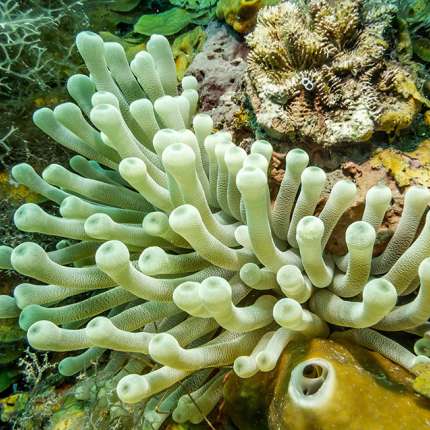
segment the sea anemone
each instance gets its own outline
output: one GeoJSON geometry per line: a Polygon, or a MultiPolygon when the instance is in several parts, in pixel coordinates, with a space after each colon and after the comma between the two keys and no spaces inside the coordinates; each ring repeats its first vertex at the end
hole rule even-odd
{"type": "MultiPolygon", "coordinates": [[[[415,240],[430,198],[430,190],[414,186],[407,191],[401,221],[383,254],[373,258],[373,247],[379,227],[390,204],[391,190],[381,183],[368,190],[363,218],[349,226],[346,233],[347,255],[338,258],[324,251],[337,222],[356,197],[356,185],[346,180],[336,182],[319,216],[314,216],[327,176],[319,167],[307,167],[309,160],[305,150],[293,149],[286,156],[285,174],[273,206],[270,200],[267,175],[273,149],[268,141],[254,141],[249,153],[232,142],[230,133],[214,132],[210,115],[196,113],[198,104],[197,82],[191,75],[183,78],[179,96],[172,53],[167,38],[155,35],[129,65],[119,43],[105,43],[94,33],[84,32],[77,35],[77,46],[89,70],[89,76],[73,75],[66,85],[76,104],[64,103],[52,110],[43,107],[34,114],[34,123],[60,144],[80,154],[69,160],[72,171],[53,163],[40,176],[26,163],[12,169],[15,180],[59,205],[60,216],[50,214],[34,203],[26,203],[16,211],[14,221],[19,230],[62,237],[55,250],[47,251],[34,242],[25,242],[13,249],[3,245],[0,250],[0,267],[14,270],[43,284],[22,283],[15,288],[14,297],[0,296],[0,314],[6,318],[17,317],[33,348],[51,351],[85,351],[61,360],[58,370],[64,375],[74,375],[90,367],[107,350],[113,351],[105,367],[93,377],[105,380],[104,396],[109,398],[111,408],[120,400],[127,403],[146,402],[145,418],[156,429],[171,412],[177,422],[199,422],[219,401],[227,365],[243,378],[274,369],[283,349],[297,336],[315,337],[350,328],[341,334],[384,354],[413,372],[415,364],[428,358],[415,355],[377,331],[421,330],[430,314],[430,214],[415,240]]],[[[323,370],[319,401],[314,391],[311,406],[326,401],[337,381],[327,363],[317,362],[323,370]]],[[[297,372],[292,377],[292,393],[304,403],[306,381],[297,372]]],[[[93,380],[90,376],[75,390],[78,397],[87,398],[93,380]]]]}

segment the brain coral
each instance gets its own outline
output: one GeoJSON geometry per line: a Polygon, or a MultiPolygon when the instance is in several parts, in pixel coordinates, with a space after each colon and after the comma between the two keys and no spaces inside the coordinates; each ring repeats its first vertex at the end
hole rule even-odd
{"type": "MultiPolygon", "coordinates": [[[[323,251],[337,222],[353,201],[357,190],[351,181],[337,181],[319,217],[313,215],[326,179],[323,169],[308,166],[308,155],[299,148],[287,153],[285,175],[272,209],[270,202],[267,173],[273,147],[266,141],[254,141],[250,154],[232,143],[229,133],[212,131],[211,117],[196,113],[198,103],[197,82],[192,76],[185,77],[178,95],[174,61],[167,38],[155,35],[129,65],[120,44],[104,42],[95,33],[83,32],[77,36],[77,46],[89,70],[89,75],[73,75],[66,85],[75,103],[64,103],[52,110],[43,107],[34,114],[34,123],[60,144],[80,154],[70,159],[71,170],[55,164],[48,166],[40,177],[27,163],[13,167],[14,179],[59,205],[59,216],[48,213],[36,204],[25,204],[17,210],[13,221],[20,230],[62,237],[54,250],[45,251],[37,243],[25,242],[14,248],[0,247],[0,267],[14,270],[37,281],[16,286],[13,297],[0,296],[0,315],[5,318],[18,317],[31,345],[40,350],[81,352],[63,359],[58,366],[63,375],[74,375],[91,366],[107,349],[113,351],[104,368],[79,386],[75,395],[86,399],[96,378],[104,382],[102,396],[112,415],[120,401],[139,404],[149,429],[159,428],[170,412],[177,422],[200,422],[220,399],[225,366],[231,365],[241,378],[272,370],[286,345],[298,336],[328,336],[331,327],[351,328],[343,334],[391,358],[413,372],[416,362],[426,361],[373,329],[388,331],[414,330],[422,332],[430,313],[430,215],[415,240],[415,236],[430,199],[430,190],[413,186],[406,194],[403,215],[395,233],[382,255],[371,257],[377,231],[392,198],[388,187],[378,184],[368,191],[363,219],[350,225],[345,235],[349,253],[338,258],[323,251]]],[[[313,407],[330,395],[336,378],[329,364],[317,361],[324,372],[310,391],[303,364],[294,371],[289,391],[298,404],[313,407]]]]}
{"type": "Polygon", "coordinates": [[[277,6],[265,8],[260,12],[255,30],[247,38],[250,49],[247,78],[249,91],[258,122],[271,136],[278,138],[288,137],[293,141],[304,141],[328,147],[366,141],[378,130],[392,132],[409,126],[419,110],[421,96],[411,94],[417,92],[410,73],[397,62],[390,59],[390,40],[391,24],[396,11],[391,2],[382,2],[371,0],[347,0],[343,1],[311,0],[300,2],[290,0],[277,6]],[[412,91],[404,91],[407,85],[412,91]]]}

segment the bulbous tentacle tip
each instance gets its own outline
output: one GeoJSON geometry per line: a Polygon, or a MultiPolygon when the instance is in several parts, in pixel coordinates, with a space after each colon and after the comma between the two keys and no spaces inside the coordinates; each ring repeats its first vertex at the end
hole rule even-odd
{"type": "Polygon", "coordinates": [[[163,151],[162,158],[163,165],[174,175],[178,174],[183,173],[185,169],[195,169],[195,159],[196,159],[194,151],[190,147],[183,143],[174,143],[170,145],[163,151]]]}
{"type": "Polygon", "coordinates": [[[429,357],[425,355],[417,355],[413,361],[412,368],[412,370],[415,366],[422,365],[429,365],[430,363],[430,357],[429,357]]]}
{"type": "Polygon", "coordinates": [[[276,367],[277,361],[268,351],[260,351],[256,356],[255,358],[258,369],[263,372],[270,372],[276,367]]]}
{"type": "Polygon", "coordinates": [[[262,170],[254,166],[247,166],[240,169],[237,175],[236,180],[236,184],[238,188],[242,195],[249,197],[255,197],[261,200],[261,194],[265,189],[267,185],[267,175],[264,174],[262,170]]]}
{"type": "Polygon", "coordinates": [[[369,223],[362,221],[357,221],[348,226],[346,233],[346,237],[345,235],[347,246],[350,247],[364,249],[372,247],[376,239],[376,234],[375,230],[369,223]]]}
{"type": "Polygon", "coordinates": [[[111,105],[118,109],[119,109],[119,101],[117,97],[113,94],[111,92],[105,91],[96,91],[91,97],[91,104],[93,108],[99,105],[103,105],[106,104],[111,105]]]}
{"type": "Polygon", "coordinates": [[[31,284],[22,283],[15,287],[13,294],[16,300],[17,306],[21,309],[23,309],[31,304],[32,304],[32,294],[33,293],[29,292],[31,288],[31,284]]]}
{"type": "Polygon", "coordinates": [[[325,227],[323,221],[317,217],[313,216],[306,216],[301,219],[297,225],[296,238],[299,243],[303,241],[308,241],[321,240],[323,236],[325,227]]]}
{"type": "Polygon", "coordinates": [[[27,338],[29,343],[33,348],[43,350],[50,350],[55,345],[59,343],[60,333],[60,328],[52,322],[47,320],[38,321],[30,326],[27,332],[27,338]]]}
{"type": "Polygon", "coordinates": [[[231,146],[226,151],[224,156],[224,160],[230,173],[235,174],[241,169],[246,158],[247,157],[246,152],[244,149],[237,146],[231,146]]]}
{"type": "Polygon", "coordinates": [[[67,168],[66,170],[63,166],[56,164],[51,164],[43,170],[42,175],[43,179],[47,181],[49,183],[54,183],[59,179],[57,178],[65,173],[67,173],[67,168]]]}
{"type": "Polygon", "coordinates": [[[79,107],[75,104],[71,102],[66,102],[58,105],[53,110],[55,118],[57,118],[61,123],[65,118],[66,120],[69,115],[76,115],[76,114],[80,116],[83,114],[82,113],[79,107]]]}
{"type": "Polygon", "coordinates": [[[145,216],[142,225],[145,232],[149,234],[154,236],[158,236],[163,234],[167,232],[169,228],[169,219],[167,215],[163,212],[151,212],[145,216]]]}
{"type": "Polygon", "coordinates": [[[32,166],[26,163],[21,163],[14,166],[13,167],[11,171],[12,176],[17,182],[21,182],[26,179],[27,176],[30,175],[35,174],[35,172],[32,166]]]}
{"type": "Polygon", "coordinates": [[[144,377],[135,374],[131,374],[126,376],[119,381],[116,391],[118,396],[120,400],[126,403],[136,403],[148,396],[150,389],[149,385],[144,377]]]}
{"type": "Polygon", "coordinates": [[[60,210],[60,214],[64,217],[68,217],[69,215],[74,215],[78,213],[79,213],[80,209],[83,209],[85,205],[84,204],[83,200],[78,197],[74,196],[68,196],[61,202],[59,210],[60,210]]]}
{"type": "Polygon", "coordinates": [[[127,180],[130,179],[130,180],[134,179],[139,178],[146,175],[147,171],[146,165],[144,161],[138,158],[134,157],[130,157],[122,160],[119,165],[119,172],[122,177],[127,180]]]}
{"type": "Polygon", "coordinates": [[[235,359],[233,365],[233,369],[236,374],[241,378],[249,378],[256,374],[258,370],[255,359],[249,356],[240,356],[235,359]]]}
{"type": "Polygon", "coordinates": [[[181,424],[185,423],[188,419],[188,416],[185,412],[184,414],[183,408],[179,408],[177,407],[173,410],[172,415],[172,417],[173,421],[179,424],[181,424]]]}
{"type": "Polygon", "coordinates": [[[147,43],[147,48],[150,50],[158,48],[163,45],[167,46],[170,50],[170,45],[168,40],[165,36],[158,34],[152,34],[148,42],[147,43]]]}
{"type": "Polygon", "coordinates": [[[139,76],[143,70],[144,72],[149,66],[151,69],[154,68],[154,60],[152,56],[149,52],[145,51],[141,51],[136,54],[134,58],[130,63],[130,67],[133,73],[137,76],[139,76]]]}
{"type": "MultiPolygon", "coordinates": [[[[211,131],[213,127],[213,121],[212,117],[208,114],[204,113],[199,113],[194,116],[193,121],[193,127],[196,128],[203,128],[207,130],[211,131]]],[[[189,77],[185,77],[184,79],[188,78],[189,77]]]]}
{"type": "Polygon", "coordinates": [[[11,262],[15,270],[19,272],[24,271],[28,268],[41,264],[47,256],[45,251],[40,246],[33,242],[24,242],[16,247],[13,251],[11,255],[11,262]]]}
{"type": "Polygon", "coordinates": [[[245,263],[241,268],[239,274],[241,280],[247,285],[252,287],[252,286],[257,284],[261,279],[260,268],[254,263],[245,263]]]}
{"type": "Polygon", "coordinates": [[[106,214],[96,213],[87,218],[84,224],[84,229],[86,234],[96,239],[104,239],[106,232],[110,230],[114,224],[113,220],[106,214]]]}
{"type": "Polygon", "coordinates": [[[378,184],[373,186],[367,191],[366,196],[366,203],[373,205],[380,205],[383,207],[388,206],[392,198],[392,194],[391,190],[387,185],[383,184],[378,184]]]}
{"type": "Polygon", "coordinates": [[[313,358],[300,363],[294,367],[291,374],[288,389],[288,394],[291,400],[296,406],[307,409],[320,409],[326,407],[335,393],[336,385],[336,372],[333,366],[326,360],[319,358],[313,358]]]}
{"type": "Polygon", "coordinates": [[[0,295],[0,319],[7,318],[15,318],[20,314],[20,310],[17,305],[16,300],[14,297],[7,295],[0,295]]]}
{"type": "MultiPolygon", "coordinates": [[[[246,168],[247,167],[255,167],[259,169],[264,173],[266,174],[268,167],[268,161],[264,156],[264,155],[257,153],[251,153],[251,154],[247,156],[244,160],[243,166],[246,168]]],[[[220,145],[216,148],[218,149],[221,145],[220,145]]]]}
{"type": "Polygon", "coordinates": [[[44,108],[37,109],[33,114],[32,119],[34,124],[43,130],[43,126],[46,125],[50,124],[53,118],[53,111],[46,107],[42,107],[44,108]]]}
{"type": "Polygon", "coordinates": [[[179,234],[199,225],[202,223],[202,219],[198,209],[191,205],[185,204],[178,207],[172,211],[169,217],[169,224],[172,229],[179,234]]]}
{"type": "Polygon", "coordinates": [[[357,193],[357,188],[355,184],[351,181],[347,180],[339,180],[333,187],[329,196],[334,198],[343,205],[351,204],[354,200],[357,193]]]}
{"type": "Polygon", "coordinates": [[[66,86],[68,91],[71,95],[76,94],[76,90],[85,90],[86,94],[90,94],[96,90],[95,84],[87,75],[81,74],[74,74],[68,78],[66,86]]]}
{"type": "Polygon", "coordinates": [[[414,351],[417,356],[422,356],[429,357],[430,359],[430,339],[424,338],[423,338],[414,343],[414,351]]]}
{"type": "MultiPolygon", "coordinates": [[[[17,228],[24,231],[32,231],[37,224],[37,222],[44,213],[42,209],[38,205],[31,203],[26,203],[18,208],[14,215],[14,222],[17,228]]],[[[20,249],[19,253],[22,253],[23,248],[20,249]]]]}
{"type": "Polygon", "coordinates": [[[114,271],[119,269],[129,264],[130,262],[130,255],[127,247],[121,242],[117,240],[113,240],[106,242],[99,247],[96,252],[95,258],[97,266],[102,270],[110,271],[114,271]]]}
{"type": "Polygon", "coordinates": [[[419,277],[421,282],[430,282],[430,257],[426,258],[420,263],[418,271],[419,277]]]}
{"type": "Polygon", "coordinates": [[[109,318],[101,316],[93,319],[89,322],[85,328],[85,332],[87,337],[92,341],[97,343],[97,341],[104,340],[110,337],[115,327],[109,318]]]}
{"type": "Polygon", "coordinates": [[[273,147],[269,141],[261,139],[257,139],[251,146],[251,153],[258,153],[264,156],[268,160],[266,161],[270,161],[273,151],[273,147]]]}
{"type": "Polygon", "coordinates": [[[166,266],[168,262],[168,258],[165,251],[161,247],[147,247],[141,254],[139,258],[138,263],[139,268],[144,274],[149,275],[157,274],[159,270],[166,266]]]}
{"type": "Polygon", "coordinates": [[[408,189],[405,195],[405,203],[404,201],[405,206],[408,205],[415,207],[423,206],[427,205],[430,201],[430,191],[427,187],[421,186],[413,186],[408,189]]]}
{"type": "Polygon", "coordinates": [[[90,116],[91,121],[99,128],[103,131],[107,129],[107,127],[116,127],[120,125],[121,121],[121,115],[119,109],[115,106],[111,104],[106,103],[102,104],[97,104],[91,109],[90,116]]]}
{"type": "Polygon", "coordinates": [[[291,150],[287,153],[285,163],[286,161],[286,169],[295,174],[301,174],[304,169],[305,169],[309,162],[309,157],[306,151],[299,148],[296,148],[291,150]]]}
{"type": "Polygon", "coordinates": [[[176,360],[181,348],[177,340],[171,335],[167,333],[161,333],[156,335],[150,340],[148,348],[149,353],[154,360],[162,364],[170,365],[168,363],[173,364],[176,360]]]}
{"type": "Polygon", "coordinates": [[[232,292],[231,286],[225,279],[218,277],[213,276],[205,279],[201,284],[199,290],[199,295],[204,304],[208,311],[215,310],[231,304],[232,292]]]}
{"type": "Polygon", "coordinates": [[[277,323],[283,327],[294,329],[298,325],[302,322],[303,316],[303,310],[300,304],[295,300],[289,298],[285,298],[276,302],[273,309],[273,315],[274,319],[277,323]]]}
{"type": "Polygon", "coordinates": [[[281,287],[290,288],[296,288],[303,285],[304,281],[304,278],[299,268],[293,265],[285,265],[280,268],[276,274],[276,278],[278,282],[281,287]]]}
{"type": "Polygon", "coordinates": [[[77,34],[76,39],[76,44],[79,51],[82,56],[84,50],[92,47],[103,48],[103,44],[104,44],[103,40],[97,33],[89,31],[82,31],[77,34]]]}
{"type": "MultiPolygon", "coordinates": [[[[189,90],[197,90],[199,85],[197,80],[194,76],[190,75],[188,75],[184,77],[181,82],[182,88],[184,91],[189,90]]],[[[206,114],[201,114],[204,115],[210,118],[210,116],[206,114]]]]}
{"type": "Polygon", "coordinates": [[[327,178],[327,176],[323,169],[316,166],[309,166],[311,167],[306,167],[303,171],[301,175],[301,183],[303,187],[307,189],[311,189],[312,187],[321,188],[324,184],[327,178]]]}
{"type": "Polygon", "coordinates": [[[173,293],[173,302],[181,309],[186,310],[190,310],[201,305],[202,301],[199,296],[200,283],[188,281],[183,283],[176,287],[173,293]]]}
{"type": "Polygon", "coordinates": [[[385,309],[388,311],[392,309],[395,305],[397,300],[397,292],[395,288],[392,283],[382,278],[378,278],[372,280],[365,285],[363,292],[363,303],[368,306],[372,307],[372,309],[378,308],[385,309]]]}
{"type": "Polygon", "coordinates": [[[30,305],[25,307],[22,311],[19,316],[19,324],[20,328],[26,331],[34,324],[39,321],[46,319],[46,312],[43,311],[46,309],[39,305],[35,304],[30,305]]]}
{"type": "Polygon", "coordinates": [[[11,260],[11,256],[13,251],[13,248],[8,246],[2,245],[0,245],[0,269],[10,269],[12,266],[11,260]]]}

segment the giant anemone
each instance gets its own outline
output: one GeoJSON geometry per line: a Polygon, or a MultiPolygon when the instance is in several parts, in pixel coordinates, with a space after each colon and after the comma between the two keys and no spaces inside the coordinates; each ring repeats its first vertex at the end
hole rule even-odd
{"type": "MultiPolygon", "coordinates": [[[[178,91],[172,51],[166,38],[155,34],[129,65],[122,47],[116,43],[104,43],[98,35],[85,31],[77,36],[77,46],[89,70],[89,75],[73,75],[66,86],[75,103],[64,103],[52,110],[43,107],[34,114],[34,123],[60,144],[79,154],[70,159],[70,170],[53,163],[39,176],[27,163],[13,167],[13,178],[59,206],[59,215],[50,214],[36,204],[23,204],[13,218],[18,229],[62,238],[54,250],[46,251],[36,243],[26,242],[13,249],[3,245],[0,250],[1,268],[14,270],[38,282],[18,284],[12,297],[0,296],[0,313],[3,318],[18,317],[31,346],[39,350],[75,352],[58,363],[61,374],[70,376],[88,369],[97,359],[106,366],[92,377],[90,372],[75,393],[85,399],[95,378],[105,381],[104,395],[114,402],[139,403],[153,428],[158,428],[170,412],[177,422],[200,422],[222,396],[223,377],[229,365],[242,378],[273,370],[283,350],[297,337],[326,337],[334,331],[381,353],[413,372],[417,362],[426,361],[379,332],[405,331],[424,334],[430,311],[430,214],[420,226],[430,200],[430,190],[414,186],[406,192],[403,215],[394,234],[381,256],[372,256],[378,229],[391,202],[391,190],[381,183],[368,190],[363,218],[351,224],[346,231],[347,254],[338,258],[325,250],[337,222],[356,197],[356,186],[348,180],[336,182],[319,216],[314,216],[327,176],[319,167],[308,167],[308,155],[299,148],[287,153],[284,179],[274,202],[270,198],[267,175],[273,149],[267,141],[255,141],[248,152],[233,143],[230,133],[213,131],[211,116],[197,113],[198,103],[197,80],[185,76],[178,91]],[[110,358],[100,358],[107,351],[111,351],[110,358]]],[[[329,363],[317,359],[313,364],[322,370],[317,385],[304,376],[303,363],[292,374],[289,391],[299,404],[317,405],[329,396],[336,378],[329,363]]]]}

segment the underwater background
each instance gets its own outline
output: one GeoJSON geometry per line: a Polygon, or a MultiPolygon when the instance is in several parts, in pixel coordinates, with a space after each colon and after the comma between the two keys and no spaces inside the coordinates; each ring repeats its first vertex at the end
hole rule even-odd
{"type": "MultiPolygon", "coordinates": [[[[0,2],[0,261],[0,297],[12,296],[17,285],[53,283],[14,262],[12,249],[25,242],[34,242],[48,252],[74,245],[90,236],[64,236],[70,240],[59,245],[60,235],[18,219],[21,205],[39,205],[48,216],[56,215],[63,198],[38,183],[33,174],[12,168],[26,162],[40,175],[49,164],[67,167],[75,152],[53,130],[47,119],[32,118],[36,109],[55,108],[74,99],[95,127],[107,136],[102,160],[113,158],[103,173],[107,185],[141,191],[122,165],[132,154],[110,154],[111,128],[91,115],[83,109],[69,82],[72,75],[89,75],[91,56],[76,36],[87,29],[121,50],[129,64],[143,52],[156,57],[167,45],[151,48],[151,35],[163,35],[170,43],[180,95],[173,88],[171,96],[186,98],[189,114],[178,127],[168,107],[156,105],[158,98],[170,94],[161,78],[161,92],[152,98],[150,85],[130,66],[137,78],[133,82],[155,107],[154,128],[192,129],[202,152],[207,137],[241,149],[231,153],[233,175],[213,149],[213,159],[196,158],[208,175],[206,194],[211,210],[216,206],[229,215],[218,224],[249,223],[249,230],[234,244],[221,232],[208,247],[225,246],[214,256],[196,239],[168,228],[168,233],[152,233],[161,240],[129,245],[132,259],[146,247],[161,247],[182,256],[183,249],[194,250],[219,270],[207,276],[242,280],[242,286],[227,301],[250,309],[234,323],[217,314],[180,306],[174,295],[172,300],[184,313],[176,320],[167,312],[144,327],[150,333],[157,333],[160,321],[169,332],[190,316],[219,323],[201,335],[208,344],[225,328],[222,358],[181,370],[198,372],[194,380],[186,374],[146,398],[128,403],[115,392],[120,377],[173,365],[161,354],[141,353],[123,348],[95,359],[71,376],[58,373],[58,364],[85,347],[51,347],[49,342],[27,339],[28,327],[44,319],[21,309],[42,304],[67,307],[93,298],[91,289],[76,296],[20,303],[0,298],[0,428],[11,429],[259,429],[430,429],[430,342],[427,260],[430,250],[418,244],[426,241],[430,180],[430,3],[425,0],[287,0],[142,0],[82,1],[4,0],[0,2]],[[319,191],[303,214],[324,220],[331,229],[323,238],[319,266],[305,261],[306,243],[296,239],[299,222],[292,233],[282,220],[290,217],[299,201],[300,177],[308,163],[321,169],[324,180],[310,179],[309,190],[319,191]],[[346,306],[346,315],[337,315],[330,307],[362,303],[364,283],[388,272],[410,248],[415,250],[413,269],[400,279],[408,284],[399,289],[395,272],[388,280],[396,287],[395,300],[368,320],[346,306]],[[301,251],[274,262],[252,242],[252,204],[270,197],[275,209],[269,215],[263,211],[256,218],[269,217],[275,244],[301,251]],[[336,381],[326,402],[305,407],[289,392],[297,368],[309,361],[311,368],[302,367],[304,378],[313,379],[304,395],[322,394],[332,372],[336,381]],[[249,169],[267,169],[267,194],[232,184],[249,153],[260,154],[249,161],[249,169]],[[339,293],[350,278],[337,279],[323,253],[350,277],[353,263],[368,265],[365,279],[355,293],[339,293]],[[365,221],[376,229],[355,232],[354,240],[368,237],[367,263],[362,254],[350,263],[340,257],[354,253],[349,225],[365,221]],[[329,200],[337,183],[354,183],[354,189],[343,203],[329,200]],[[389,188],[390,194],[381,215],[370,217],[370,189],[381,200],[389,188]],[[273,367],[255,364],[258,353],[277,344],[273,367]],[[344,304],[318,294],[329,285],[318,277],[326,269],[332,293],[344,304]],[[288,310],[273,302],[260,307],[255,304],[271,290],[288,310]],[[210,163],[224,170],[225,178],[211,180],[210,163]],[[284,319],[271,308],[289,314],[298,311],[300,322],[284,319]],[[291,269],[299,255],[300,276],[291,269]],[[404,196],[409,189],[412,203],[407,207],[404,196]],[[364,331],[371,326],[385,338],[364,331]],[[327,201],[333,202],[335,215],[329,214],[327,201]],[[228,201],[227,192],[236,195],[237,202],[228,201]],[[244,285],[252,291],[248,297],[240,290],[244,285]],[[291,206],[276,197],[284,193],[291,206]],[[390,312],[407,305],[390,319],[390,312]]],[[[159,300],[138,295],[135,302],[125,299],[116,307],[108,305],[62,324],[69,331],[84,328],[95,315],[113,316],[129,306],[159,300]]],[[[74,186],[60,182],[61,170],[41,175],[46,182],[79,197],[79,181],[73,177],[74,186]]],[[[164,223],[176,210],[163,197],[147,198],[164,223]]],[[[61,264],[70,268],[100,267],[95,252],[61,264]]],[[[81,117],[65,109],[62,123],[78,136],[81,117]]],[[[146,273],[158,279],[207,268],[198,259],[189,270],[146,273]]],[[[129,96],[106,54],[109,68],[128,102],[140,97],[129,96]]],[[[134,231],[110,237],[94,236],[100,243],[141,234],[134,231]]],[[[169,165],[150,142],[156,166],[169,165]]],[[[110,205],[126,210],[149,212],[149,208],[121,206],[120,199],[110,205]]],[[[173,161],[166,170],[173,178],[176,166],[173,161]]],[[[90,195],[88,201],[111,204],[90,195]]],[[[102,104],[108,104],[96,82],[102,104]]],[[[83,177],[88,166],[75,169],[83,177]]],[[[134,218],[123,223],[137,225],[134,218]]],[[[258,242],[268,238],[256,235],[258,242]]]]}

